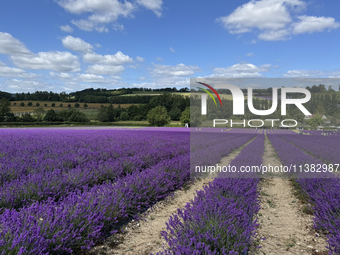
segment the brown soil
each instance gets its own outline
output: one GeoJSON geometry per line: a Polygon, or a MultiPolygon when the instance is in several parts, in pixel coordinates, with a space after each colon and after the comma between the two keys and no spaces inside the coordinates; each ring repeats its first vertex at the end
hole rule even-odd
{"type": "MultiPolygon", "coordinates": [[[[266,239],[259,241],[262,248],[259,249],[259,254],[327,254],[325,237],[321,234],[316,232],[312,226],[313,220],[313,216],[303,213],[303,209],[304,205],[300,203],[293,193],[293,189],[288,179],[280,178],[267,178],[262,180],[260,185],[261,189],[261,208],[258,215],[259,228],[258,229],[258,237],[266,239]]],[[[281,162],[276,157],[275,150],[266,136],[265,144],[264,165],[280,166],[281,162]]]]}
{"type": "MultiPolygon", "coordinates": [[[[194,179],[190,186],[174,192],[173,196],[170,196],[166,199],[157,203],[142,216],[144,220],[130,222],[128,225],[124,227],[124,232],[116,234],[108,238],[104,243],[93,248],[90,252],[90,254],[113,254],[140,255],[161,252],[163,245],[165,248],[165,243],[163,238],[160,234],[161,232],[166,230],[166,223],[171,215],[177,212],[177,208],[182,208],[194,198],[197,190],[201,190],[214,178],[194,179]]],[[[241,152],[242,148],[252,141],[252,140],[220,160],[220,165],[227,165],[241,152]]]]}

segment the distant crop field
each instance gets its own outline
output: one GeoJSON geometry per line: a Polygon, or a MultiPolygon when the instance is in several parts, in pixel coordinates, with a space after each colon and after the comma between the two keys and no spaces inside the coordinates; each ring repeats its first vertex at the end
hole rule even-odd
{"type": "MultiPolygon", "coordinates": [[[[37,109],[36,103],[40,103],[39,107],[43,107],[45,111],[46,110],[52,109],[57,110],[61,110],[68,109],[68,105],[69,103],[73,109],[76,103],[74,102],[69,102],[51,101],[13,101],[15,102],[11,102],[11,110],[13,113],[26,112],[32,112],[36,109],[37,109]],[[25,106],[20,106],[21,102],[25,102],[25,106]],[[26,105],[30,102],[32,102],[33,106],[30,106],[26,105]],[[52,103],[56,103],[54,107],[51,107],[52,103]],[[63,107],[60,107],[60,104],[63,104],[63,107]],[[44,104],[48,104],[45,108],[44,104]]],[[[98,109],[102,106],[101,105],[107,106],[110,104],[106,103],[87,103],[88,106],[87,109],[98,109]]],[[[121,104],[121,108],[126,108],[132,105],[138,105],[136,104],[121,104]]],[[[83,105],[85,104],[83,103],[79,103],[80,107],[77,109],[84,109],[83,105]]],[[[113,104],[114,107],[118,107],[118,104],[113,104]]]]}

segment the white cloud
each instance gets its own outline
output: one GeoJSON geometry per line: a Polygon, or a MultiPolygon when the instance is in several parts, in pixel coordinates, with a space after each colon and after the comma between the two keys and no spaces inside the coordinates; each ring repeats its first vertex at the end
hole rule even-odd
{"type": "Polygon", "coordinates": [[[239,34],[251,32],[259,32],[258,39],[262,40],[273,41],[286,40],[291,39],[291,35],[294,34],[321,32],[326,29],[330,30],[339,27],[340,24],[336,22],[334,18],[330,17],[298,16],[299,21],[294,22],[295,15],[291,15],[306,8],[306,2],[299,0],[251,0],[251,1],[240,6],[233,11],[230,15],[215,19],[219,22],[232,34],[239,34]]]}
{"type": "Polygon", "coordinates": [[[253,53],[246,53],[246,56],[253,56],[255,54],[253,53]]]}
{"type": "Polygon", "coordinates": [[[113,30],[118,31],[123,31],[124,30],[124,26],[122,24],[114,23],[112,26],[113,30]]]}
{"type": "Polygon", "coordinates": [[[75,72],[80,71],[80,64],[77,57],[68,52],[62,52],[56,51],[54,52],[40,52],[36,54],[14,55],[10,56],[10,60],[17,66],[20,68],[34,70],[50,70],[64,72],[75,72]]]}
{"type": "Polygon", "coordinates": [[[63,25],[65,26],[60,26],[60,29],[65,32],[69,32],[69,33],[73,32],[73,28],[68,25],[63,25]]]}
{"type": "Polygon", "coordinates": [[[294,7],[304,5],[304,2],[297,0],[263,0],[257,1],[253,0],[239,7],[232,13],[228,16],[218,18],[217,21],[219,21],[232,33],[244,33],[252,31],[255,28],[262,30],[275,30],[284,28],[287,24],[291,22],[291,18],[287,7],[294,7]]]}
{"type": "Polygon", "coordinates": [[[70,92],[82,90],[93,87],[90,85],[84,84],[80,84],[76,82],[67,82],[63,84],[62,89],[64,91],[70,92]]]}
{"type": "Polygon", "coordinates": [[[317,77],[324,76],[325,74],[324,72],[317,70],[289,70],[283,75],[284,77],[295,78],[302,78],[313,77],[317,77]]]}
{"type": "Polygon", "coordinates": [[[62,39],[62,43],[65,48],[75,51],[82,52],[87,52],[92,50],[93,48],[93,46],[80,38],[76,38],[71,36],[67,36],[62,39]]]}
{"type": "Polygon", "coordinates": [[[137,0],[137,2],[140,6],[141,5],[147,9],[148,9],[154,12],[157,16],[157,17],[161,17],[162,15],[161,10],[162,12],[162,0],[137,0]]]}
{"type": "Polygon", "coordinates": [[[103,47],[98,43],[94,45],[96,46],[95,47],[99,48],[103,47]]]}
{"type": "Polygon", "coordinates": [[[195,72],[201,71],[201,69],[197,66],[187,66],[182,63],[175,66],[165,65],[155,65],[155,67],[152,71],[151,74],[154,76],[161,76],[159,75],[166,76],[189,76],[194,75],[195,72]]]}
{"type": "Polygon", "coordinates": [[[53,77],[60,78],[58,79],[65,80],[73,80],[74,78],[73,74],[61,72],[58,73],[54,72],[50,72],[50,76],[53,77]]]}
{"type": "Polygon", "coordinates": [[[117,0],[65,0],[61,0],[57,3],[67,11],[71,13],[78,14],[87,13],[87,12],[100,14],[105,14],[108,16],[105,18],[114,17],[116,20],[120,16],[128,16],[135,8],[132,3],[126,1],[122,3],[117,0]]]}
{"type": "Polygon", "coordinates": [[[171,47],[170,46],[170,51],[173,52],[175,52],[175,50],[171,47]]]}
{"type": "Polygon", "coordinates": [[[68,12],[75,14],[79,14],[90,13],[90,15],[87,19],[75,20],[71,20],[72,24],[85,31],[91,31],[96,30],[99,32],[108,32],[108,28],[104,26],[100,26],[100,24],[105,23],[113,23],[112,28],[117,31],[121,31],[125,28],[123,26],[113,22],[116,22],[118,18],[123,17],[127,18],[129,17],[133,17],[133,12],[139,9],[139,5],[143,7],[154,12],[158,17],[162,17],[162,0],[138,0],[132,3],[126,0],[123,2],[116,0],[57,0],[57,3],[62,7],[68,12]]]}
{"type": "Polygon", "coordinates": [[[125,55],[121,52],[119,51],[114,55],[102,55],[92,52],[91,52],[84,54],[83,58],[84,62],[86,62],[96,64],[116,65],[122,65],[128,63],[132,63],[133,61],[134,60],[127,55],[125,55]]]}
{"type": "MultiPolygon", "coordinates": [[[[84,74],[85,73],[72,74],[61,72],[50,72],[50,76],[57,79],[57,80],[69,82],[81,82],[100,83],[107,83],[114,82],[121,79],[119,76],[114,76],[115,72],[114,74],[111,69],[111,73],[105,73],[102,71],[106,69],[100,69],[102,70],[97,69],[100,71],[96,74],[92,73],[88,73],[84,74]],[[101,70],[103,75],[112,75],[108,78],[106,78],[101,75],[98,75],[101,70]]],[[[115,67],[109,66],[110,68],[116,68],[118,69],[120,67],[115,67]]]]}
{"type": "Polygon", "coordinates": [[[103,32],[108,33],[109,30],[108,29],[106,26],[98,26],[94,28],[96,29],[95,30],[101,33],[103,32]]]}
{"type": "Polygon", "coordinates": [[[9,67],[5,64],[1,62],[0,63],[0,77],[8,77],[25,78],[33,78],[37,77],[37,75],[33,73],[28,73],[25,71],[21,69],[12,67],[9,67]]]}
{"type": "Polygon", "coordinates": [[[88,17],[88,20],[72,20],[71,22],[75,25],[82,30],[89,31],[97,30],[99,32],[106,32],[109,30],[105,26],[101,26],[98,24],[105,23],[110,23],[116,21],[120,16],[127,17],[132,16],[132,12],[136,9],[136,6],[131,3],[126,1],[122,3],[117,0],[99,0],[101,1],[93,0],[62,0],[57,2],[61,6],[67,11],[74,14],[91,13],[93,14],[88,17]]]}
{"type": "Polygon", "coordinates": [[[156,60],[158,61],[162,61],[162,58],[161,57],[157,57],[156,60]]]}
{"type": "Polygon", "coordinates": [[[144,62],[145,60],[146,59],[138,56],[137,55],[136,60],[139,62],[144,62]]]}
{"type": "Polygon", "coordinates": [[[222,78],[235,78],[254,77],[262,77],[261,72],[268,72],[270,69],[271,65],[267,64],[260,66],[259,67],[249,63],[239,63],[232,66],[224,68],[214,68],[214,74],[207,77],[222,78]]]}
{"type": "Polygon", "coordinates": [[[31,91],[29,92],[36,91],[49,91],[54,89],[53,86],[47,83],[39,81],[34,81],[28,80],[30,81],[18,79],[8,79],[3,82],[6,91],[16,92],[31,91]]]}
{"type": "Polygon", "coordinates": [[[268,30],[264,32],[259,34],[258,38],[262,40],[269,41],[275,41],[286,40],[290,39],[289,34],[290,36],[290,31],[289,31],[285,29],[280,29],[282,30],[268,30]]]}
{"type": "Polygon", "coordinates": [[[294,23],[293,26],[293,33],[295,34],[310,33],[317,32],[321,32],[327,29],[329,30],[334,29],[340,26],[340,23],[336,22],[334,18],[330,17],[323,17],[307,16],[303,15],[305,16],[300,16],[298,17],[300,21],[301,22],[294,23]]]}
{"type": "Polygon", "coordinates": [[[40,52],[37,54],[32,53],[29,49],[26,48],[23,43],[9,34],[0,32],[0,53],[10,55],[10,60],[18,67],[23,69],[36,70],[50,70],[66,72],[73,72],[80,71],[80,64],[77,57],[68,52],[61,52],[57,51],[49,52],[40,52]]]}
{"type": "Polygon", "coordinates": [[[24,44],[17,39],[12,36],[11,34],[7,33],[0,32],[0,54],[5,54],[9,55],[18,54],[31,54],[31,51],[26,48],[24,44]]]}
{"type": "MultiPolygon", "coordinates": [[[[299,70],[295,69],[297,70],[290,70],[286,72],[283,76],[285,77],[292,78],[309,78],[309,79],[317,77],[318,78],[340,78],[340,71],[330,71],[312,70],[299,70]]],[[[320,83],[323,83],[321,80],[320,83]]]]}
{"type": "Polygon", "coordinates": [[[117,75],[123,72],[125,69],[122,65],[114,66],[108,65],[104,65],[97,64],[89,66],[86,72],[87,73],[105,75],[117,75]]]}
{"type": "Polygon", "coordinates": [[[71,23],[79,28],[79,29],[90,32],[94,30],[95,30],[98,32],[105,32],[107,33],[109,31],[107,27],[103,25],[99,25],[94,22],[81,19],[83,20],[71,20],[71,23]]]}
{"type": "Polygon", "coordinates": [[[90,74],[79,74],[77,78],[79,80],[83,82],[98,83],[102,83],[109,82],[109,80],[100,75],[90,74]]]}

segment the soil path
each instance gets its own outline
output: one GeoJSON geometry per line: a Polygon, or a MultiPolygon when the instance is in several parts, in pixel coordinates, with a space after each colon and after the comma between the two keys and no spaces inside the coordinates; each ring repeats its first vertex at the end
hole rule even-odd
{"type": "MultiPolygon", "coordinates": [[[[144,255],[161,251],[164,244],[164,239],[160,234],[161,232],[166,230],[166,223],[171,215],[177,212],[177,208],[182,208],[189,202],[194,199],[197,190],[202,190],[204,186],[213,180],[213,178],[207,178],[203,179],[196,179],[189,187],[175,191],[173,196],[170,196],[164,200],[157,203],[143,215],[144,220],[130,222],[125,228],[124,233],[116,234],[106,240],[103,245],[98,245],[91,250],[89,254],[114,254],[137,255],[144,255]]],[[[234,151],[227,156],[221,159],[219,165],[227,165],[240,153],[243,148],[253,140],[253,139],[247,143],[234,151]]]]}
{"type": "MultiPolygon", "coordinates": [[[[288,179],[271,177],[264,179],[260,182],[261,192],[261,208],[258,215],[259,228],[258,229],[258,236],[266,239],[259,242],[262,247],[258,250],[260,254],[274,255],[289,254],[328,254],[325,247],[326,243],[324,237],[316,233],[312,226],[313,217],[302,212],[305,205],[300,203],[293,193],[293,188],[288,179]]],[[[264,165],[280,166],[281,162],[277,159],[275,151],[266,135],[265,144],[264,165]]]]}

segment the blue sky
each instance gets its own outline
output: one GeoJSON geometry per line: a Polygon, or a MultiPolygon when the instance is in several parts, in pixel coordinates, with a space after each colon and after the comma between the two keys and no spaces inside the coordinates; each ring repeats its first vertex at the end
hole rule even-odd
{"type": "Polygon", "coordinates": [[[290,77],[295,78],[340,78],[339,58],[340,20],[340,2],[335,0],[317,0],[305,1],[301,0],[205,1],[128,0],[124,2],[116,0],[13,0],[0,2],[0,90],[12,92],[32,92],[39,90],[71,92],[91,87],[96,88],[145,87],[149,88],[172,87],[190,87],[190,77],[228,78],[261,77],[266,78],[290,77]]]}

